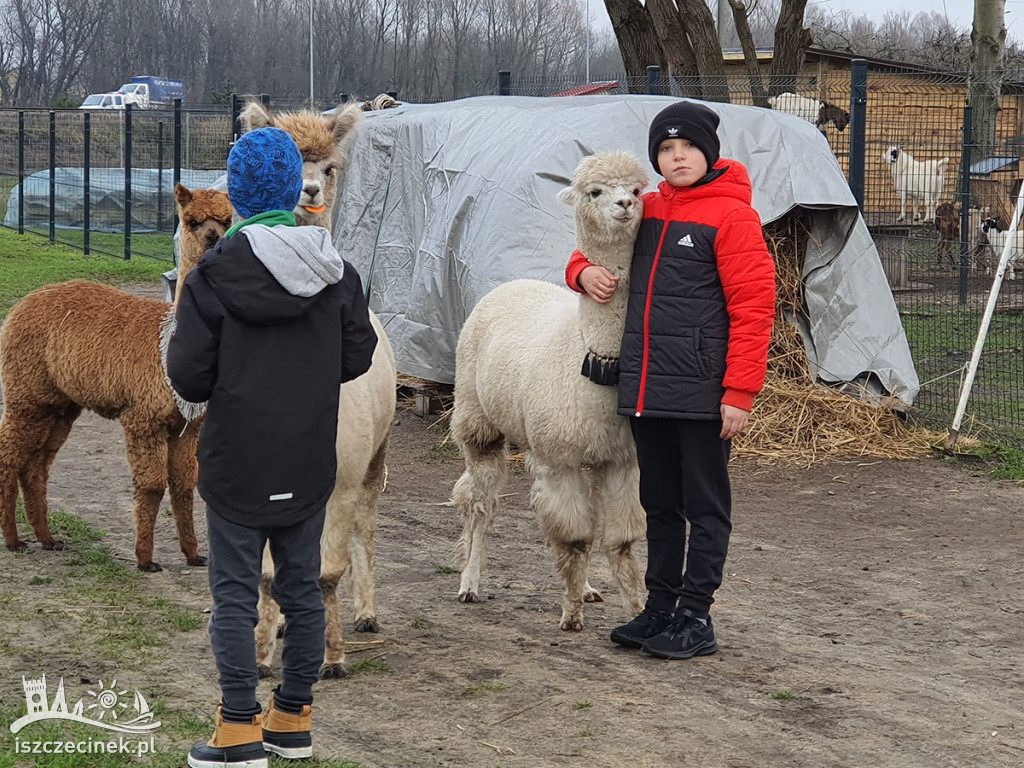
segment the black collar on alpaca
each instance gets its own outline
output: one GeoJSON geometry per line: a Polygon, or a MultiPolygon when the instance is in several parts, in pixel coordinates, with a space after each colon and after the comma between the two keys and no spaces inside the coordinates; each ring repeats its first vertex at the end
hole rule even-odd
{"type": "Polygon", "coordinates": [[[614,386],[618,384],[619,378],[619,358],[598,355],[593,350],[589,350],[582,364],[581,374],[596,384],[607,386],[614,386]]]}

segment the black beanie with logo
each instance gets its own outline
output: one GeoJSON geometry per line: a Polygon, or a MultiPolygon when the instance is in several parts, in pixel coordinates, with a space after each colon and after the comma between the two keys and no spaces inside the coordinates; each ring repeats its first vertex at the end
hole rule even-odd
{"type": "Polygon", "coordinates": [[[651,162],[655,170],[660,174],[657,157],[659,148],[662,142],[668,139],[680,138],[688,140],[701,151],[706,160],[709,172],[720,157],[720,143],[717,133],[720,117],[710,108],[694,102],[681,101],[667,107],[655,116],[649,128],[649,153],[651,162]]]}

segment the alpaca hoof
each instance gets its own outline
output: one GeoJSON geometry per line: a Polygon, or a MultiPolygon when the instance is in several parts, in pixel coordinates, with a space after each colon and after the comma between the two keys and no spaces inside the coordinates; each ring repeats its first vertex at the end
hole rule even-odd
{"type": "Polygon", "coordinates": [[[31,550],[28,543],[22,541],[18,541],[12,545],[7,545],[7,549],[12,552],[16,552],[21,553],[30,552],[31,550]]]}
{"type": "Polygon", "coordinates": [[[584,602],[589,603],[599,603],[604,602],[603,597],[600,592],[596,591],[593,591],[585,593],[584,598],[584,602]]]}
{"type": "Polygon", "coordinates": [[[348,674],[343,665],[339,663],[325,663],[321,665],[319,672],[319,678],[322,680],[347,678],[348,674]]]}
{"type": "Polygon", "coordinates": [[[262,664],[258,664],[257,667],[258,679],[267,679],[272,677],[272,671],[270,666],[262,664]]]}
{"type": "Polygon", "coordinates": [[[374,617],[370,617],[356,621],[354,625],[354,631],[365,633],[375,633],[379,632],[380,628],[378,623],[374,617]]]}
{"type": "Polygon", "coordinates": [[[561,622],[560,627],[561,631],[570,631],[577,632],[582,631],[583,627],[582,619],[566,619],[561,622]]]}
{"type": "Polygon", "coordinates": [[[45,550],[52,550],[57,551],[64,550],[65,546],[64,542],[57,540],[53,540],[48,543],[43,543],[41,547],[45,550]]]}
{"type": "Polygon", "coordinates": [[[480,602],[478,595],[472,591],[468,591],[466,592],[461,592],[458,598],[460,602],[465,603],[476,603],[480,602]]]}
{"type": "Polygon", "coordinates": [[[206,567],[208,564],[207,558],[203,556],[197,555],[193,557],[187,557],[186,559],[188,566],[201,567],[206,567]]]}
{"type": "Polygon", "coordinates": [[[161,572],[163,570],[161,566],[155,562],[151,561],[148,563],[139,563],[137,566],[139,571],[149,573],[161,572]]]}

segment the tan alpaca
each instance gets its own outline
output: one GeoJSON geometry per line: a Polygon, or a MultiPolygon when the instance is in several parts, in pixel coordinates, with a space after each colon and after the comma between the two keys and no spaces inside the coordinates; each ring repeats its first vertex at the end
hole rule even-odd
{"type": "MultiPolygon", "coordinates": [[[[29,545],[19,540],[14,516],[19,482],[24,496],[27,517],[43,549],[62,549],[49,530],[46,494],[49,473],[57,453],[83,408],[121,421],[135,492],[136,561],[141,571],[158,571],[162,568],[152,560],[154,524],[167,486],[181,549],[190,565],[203,566],[207,560],[199,555],[193,523],[193,491],[197,481],[196,450],[199,424],[186,424],[165,381],[158,345],[161,324],[170,306],[164,302],[140,298],[108,286],[77,280],[40,288],[26,296],[13,308],[0,332],[0,374],[4,395],[4,410],[0,425],[0,522],[9,551],[26,551],[29,545]]],[[[193,265],[201,253],[221,236],[230,224],[232,210],[224,192],[190,191],[180,185],[174,190],[181,220],[197,225],[183,228],[181,243],[182,263],[193,265]]]]}
{"type": "MultiPolygon", "coordinates": [[[[355,607],[355,631],[378,631],[374,601],[373,540],[376,524],[377,504],[383,485],[386,446],[395,410],[395,366],[393,352],[380,322],[371,311],[371,320],[379,339],[369,372],[342,386],[339,408],[339,426],[337,444],[338,471],[335,489],[328,502],[325,526],[321,541],[322,565],[320,582],[327,616],[325,655],[320,677],[344,676],[344,648],[337,588],[342,576],[347,576],[355,607]]],[[[317,225],[330,229],[338,182],[346,170],[355,126],[361,118],[359,105],[340,106],[334,115],[325,116],[309,111],[272,115],[256,102],[248,104],[241,116],[245,131],[273,125],[292,134],[304,158],[304,189],[295,212],[299,225],[317,225]]],[[[273,565],[267,548],[264,558],[264,572],[261,584],[260,619],[256,630],[257,660],[261,675],[268,676],[276,642],[279,608],[270,595],[273,565]]]]}

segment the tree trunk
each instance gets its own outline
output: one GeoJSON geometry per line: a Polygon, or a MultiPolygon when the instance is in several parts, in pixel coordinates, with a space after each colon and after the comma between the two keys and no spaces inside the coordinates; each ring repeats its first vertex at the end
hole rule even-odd
{"type": "Polygon", "coordinates": [[[658,40],[648,9],[637,0],[605,0],[605,5],[608,12],[619,47],[629,84],[629,90],[633,93],[646,93],[646,67],[652,65],[660,66],[664,70],[666,66],[666,61],[658,40]]]}
{"type": "Polygon", "coordinates": [[[704,98],[699,71],[694,51],[682,22],[680,14],[671,0],[647,0],[646,8],[649,12],[659,42],[668,64],[668,74],[672,77],[676,78],[685,96],[700,99],[704,98]]]}
{"type": "Polygon", "coordinates": [[[807,0],[783,0],[775,30],[775,43],[769,83],[769,95],[775,96],[788,91],[795,91],[796,79],[804,62],[805,52],[813,40],[812,32],[803,26],[804,13],[807,0]]]}
{"type": "Polygon", "coordinates": [[[691,42],[695,56],[698,70],[703,84],[702,89],[705,100],[725,102],[730,101],[722,49],[718,39],[714,17],[703,0],[676,0],[683,26],[691,42]]]}
{"type": "Polygon", "coordinates": [[[764,87],[756,54],[756,47],[749,24],[746,7],[743,0],[728,0],[731,7],[738,36],[743,50],[745,66],[747,71],[751,90],[752,103],[756,106],[770,108],[764,87]]]}
{"type": "Polygon", "coordinates": [[[974,18],[971,37],[972,47],[969,80],[969,102],[972,107],[972,125],[973,159],[978,160],[992,156],[996,146],[996,128],[1001,86],[1004,70],[1004,51],[1006,32],[1004,21],[1005,15],[1005,0],[974,0],[974,18]]]}

